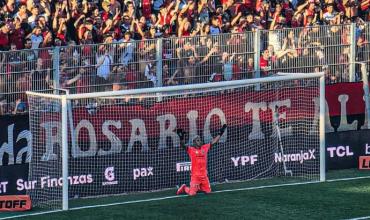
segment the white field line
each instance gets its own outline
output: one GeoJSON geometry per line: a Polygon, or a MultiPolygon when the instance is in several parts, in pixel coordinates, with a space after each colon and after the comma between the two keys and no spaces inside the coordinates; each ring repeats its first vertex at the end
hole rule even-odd
{"type": "MultiPolygon", "coordinates": [[[[170,199],[174,199],[183,197],[187,197],[187,195],[177,195],[175,196],[159,197],[157,198],[138,200],[129,201],[106,204],[87,206],[71,208],[68,210],[78,210],[94,208],[113,206],[129,204],[141,203],[148,202],[165,200],[170,199]]],[[[316,182],[305,182],[297,183],[281,184],[264,186],[252,187],[241,188],[233,189],[221,190],[212,192],[213,194],[216,193],[220,193],[251,190],[259,189],[272,188],[288,186],[293,186],[310,184],[325,183],[325,182],[315,181],[316,182]]],[[[45,211],[26,214],[22,214],[18,215],[5,217],[0,219],[1,220],[19,218],[30,216],[35,216],[48,214],[60,212],[64,211],[62,210],[54,210],[52,211],[45,211]]],[[[327,180],[326,182],[331,182],[347,181],[370,178],[370,176],[366,176],[362,177],[346,178],[327,180]]],[[[350,219],[347,220],[355,220],[370,219],[370,215],[365,217],[362,217],[350,219]]]]}
{"type": "Polygon", "coordinates": [[[345,220],[359,220],[370,219],[370,216],[366,216],[362,217],[359,217],[348,219],[345,220]]]}

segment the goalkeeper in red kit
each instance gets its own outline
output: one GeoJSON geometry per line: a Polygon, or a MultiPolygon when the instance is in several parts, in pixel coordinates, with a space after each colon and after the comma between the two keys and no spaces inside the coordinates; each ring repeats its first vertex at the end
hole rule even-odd
{"type": "Polygon", "coordinates": [[[202,191],[205,193],[210,193],[211,191],[207,170],[207,155],[209,150],[213,145],[217,143],[227,128],[225,123],[220,130],[218,134],[211,142],[207,144],[203,144],[201,139],[198,135],[193,138],[193,146],[186,146],[184,142],[185,136],[184,138],[184,133],[181,129],[177,129],[177,133],[180,138],[180,143],[182,148],[186,150],[191,160],[191,176],[190,187],[188,187],[184,184],[178,189],[177,193],[178,195],[184,193],[189,194],[187,195],[194,196],[198,191],[202,191]]]}

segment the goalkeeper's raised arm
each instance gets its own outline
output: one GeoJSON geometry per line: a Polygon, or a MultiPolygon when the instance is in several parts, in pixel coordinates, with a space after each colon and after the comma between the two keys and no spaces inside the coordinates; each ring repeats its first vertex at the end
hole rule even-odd
{"type": "Polygon", "coordinates": [[[223,134],[227,128],[227,124],[224,124],[218,133],[219,134],[215,137],[213,139],[210,144],[213,145],[217,143],[220,139],[223,134]]]}
{"type": "MultiPolygon", "coordinates": [[[[180,147],[181,147],[186,150],[187,148],[187,146],[185,144],[185,132],[180,128],[181,129],[177,129],[176,132],[180,139],[180,147]]],[[[212,145],[216,144],[220,139],[221,137],[224,133],[227,128],[227,124],[224,124],[220,130],[219,131],[216,137],[214,137],[210,143],[212,145]]],[[[201,142],[200,138],[198,135],[193,138],[193,145],[196,147],[200,147],[202,143],[201,142]],[[198,144],[197,141],[200,141],[198,144]]]]}
{"type": "Polygon", "coordinates": [[[185,144],[185,134],[183,130],[181,129],[177,129],[176,132],[180,139],[180,147],[186,150],[187,146],[185,144]]]}

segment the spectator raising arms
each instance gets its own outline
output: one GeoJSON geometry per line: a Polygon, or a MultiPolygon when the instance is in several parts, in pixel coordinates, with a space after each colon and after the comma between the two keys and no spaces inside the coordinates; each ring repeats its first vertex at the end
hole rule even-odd
{"type": "MultiPolygon", "coordinates": [[[[236,28],[240,31],[252,31],[258,29],[266,29],[275,30],[282,27],[308,27],[316,23],[325,24],[340,24],[346,20],[361,16],[363,20],[368,21],[369,17],[367,11],[369,7],[369,1],[345,0],[336,1],[332,0],[305,0],[301,1],[293,0],[260,0],[256,1],[246,0],[209,0],[158,0],[150,1],[126,0],[122,1],[116,0],[84,0],[80,1],[74,0],[60,0],[56,1],[46,0],[33,0],[25,1],[5,0],[0,10],[0,49],[9,50],[9,39],[13,25],[20,39],[25,37],[32,39],[32,48],[39,48],[44,39],[44,32],[48,29],[51,33],[51,46],[56,44],[54,39],[59,39],[64,46],[72,39],[78,44],[86,44],[86,39],[91,43],[104,43],[104,35],[115,31],[122,36],[127,31],[131,31],[131,39],[136,40],[159,37],[209,35],[214,35],[227,32],[228,33],[236,28]],[[85,36],[86,31],[90,32],[85,36]]],[[[24,42],[17,42],[17,49],[24,49],[24,42]]]]}

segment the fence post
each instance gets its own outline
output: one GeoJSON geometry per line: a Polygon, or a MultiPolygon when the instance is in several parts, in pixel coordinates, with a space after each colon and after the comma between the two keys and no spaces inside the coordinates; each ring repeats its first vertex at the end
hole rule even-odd
{"type": "Polygon", "coordinates": [[[355,23],[351,23],[350,30],[350,55],[349,62],[350,60],[349,71],[349,80],[350,82],[354,82],[356,77],[355,71],[356,69],[356,63],[355,65],[356,59],[356,25],[355,23]]]}
{"type": "MultiPolygon", "coordinates": [[[[259,78],[261,77],[260,72],[260,64],[261,46],[261,31],[258,29],[257,29],[254,34],[254,46],[253,44],[254,50],[254,78],[259,78]]],[[[260,89],[261,84],[259,83],[255,86],[255,90],[257,91],[261,90],[260,89]]]]}
{"type": "Polygon", "coordinates": [[[254,33],[254,69],[255,75],[254,73],[254,78],[260,78],[260,64],[261,46],[261,30],[257,29],[254,33]]]}
{"type": "Polygon", "coordinates": [[[54,90],[53,93],[55,94],[59,94],[60,84],[59,86],[60,78],[60,67],[59,69],[60,61],[60,47],[54,47],[53,52],[53,72],[53,86],[54,90]]]}
{"type": "Polygon", "coordinates": [[[162,38],[158,38],[157,40],[156,47],[156,72],[157,82],[156,86],[158,87],[162,87],[163,83],[163,73],[162,69],[163,63],[163,42],[162,38]]]}

